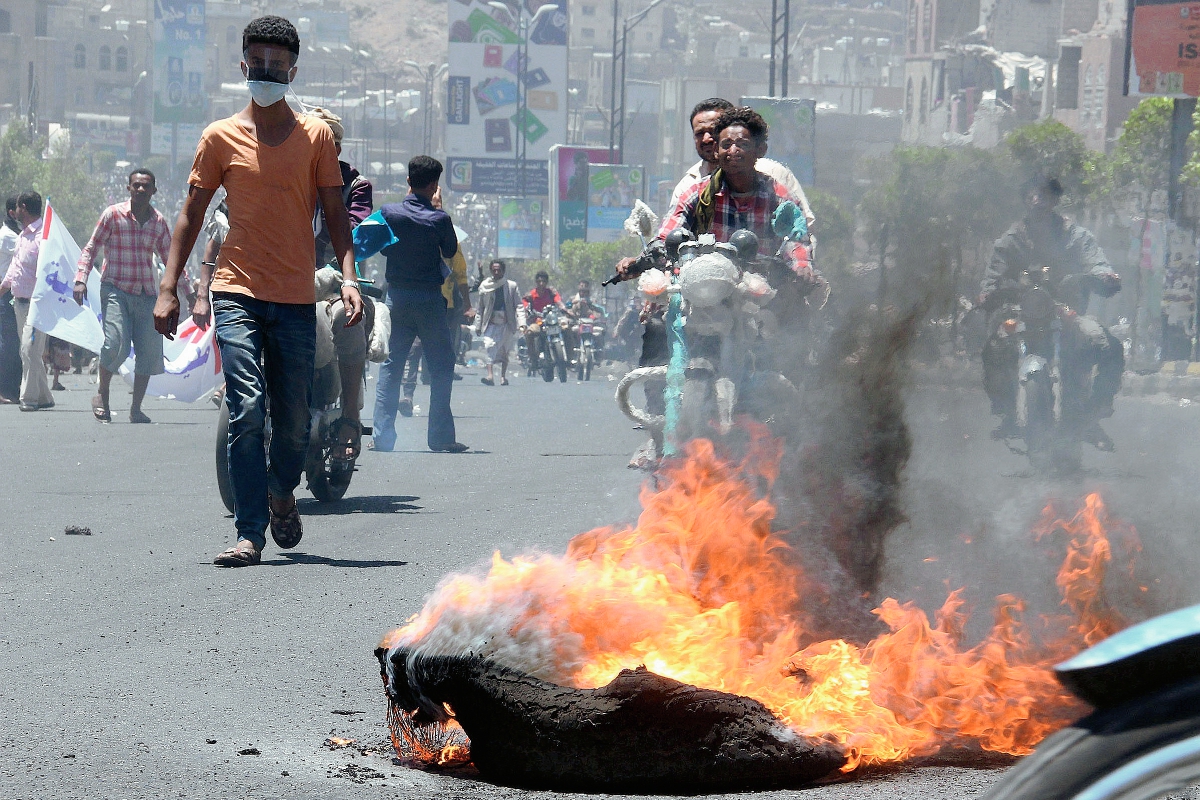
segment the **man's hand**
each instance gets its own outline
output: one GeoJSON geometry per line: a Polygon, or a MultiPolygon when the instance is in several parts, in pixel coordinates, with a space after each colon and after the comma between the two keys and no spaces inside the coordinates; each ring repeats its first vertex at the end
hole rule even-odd
{"type": "Polygon", "coordinates": [[[477,314],[476,309],[468,307],[464,313],[465,319],[469,320],[474,320],[477,314]]]}
{"type": "Polygon", "coordinates": [[[85,282],[81,281],[75,281],[73,288],[73,296],[78,305],[82,306],[87,297],[87,287],[85,282]]]}
{"type": "Polygon", "coordinates": [[[211,304],[208,295],[197,296],[192,306],[192,318],[195,325],[202,330],[206,330],[208,326],[211,314],[211,304]]]}
{"type": "Polygon", "coordinates": [[[628,277],[633,277],[628,275],[629,269],[637,260],[637,257],[626,257],[617,262],[615,269],[618,275],[624,280],[628,277]]]}
{"type": "Polygon", "coordinates": [[[353,286],[343,285],[341,289],[341,297],[344,307],[348,312],[345,327],[352,327],[360,322],[363,316],[363,301],[359,290],[353,286]]]}
{"type": "Polygon", "coordinates": [[[169,340],[173,340],[178,324],[180,312],[180,304],[174,291],[165,292],[160,289],[159,295],[154,308],[155,330],[169,340]]]}

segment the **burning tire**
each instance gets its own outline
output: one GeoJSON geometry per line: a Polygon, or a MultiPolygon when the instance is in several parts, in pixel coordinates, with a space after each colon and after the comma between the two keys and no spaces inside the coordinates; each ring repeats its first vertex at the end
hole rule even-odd
{"type": "Polygon", "coordinates": [[[1046,739],[1033,754],[1019,763],[986,795],[985,800],[1144,800],[1164,797],[1200,781],[1200,680],[1196,680],[1147,696],[1133,703],[1099,711],[1046,739]]]}
{"type": "Polygon", "coordinates": [[[391,709],[389,715],[434,725],[448,721],[450,713],[470,738],[470,757],[484,778],[503,784],[528,788],[615,792],[691,793],[805,785],[838,770],[847,760],[843,748],[829,741],[802,736],[787,728],[760,701],[684,684],[641,669],[623,671],[607,685],[596,689],[575,689],[550,683],[475,656],[424,656],[402,647],[377,649],[391,709]]]}

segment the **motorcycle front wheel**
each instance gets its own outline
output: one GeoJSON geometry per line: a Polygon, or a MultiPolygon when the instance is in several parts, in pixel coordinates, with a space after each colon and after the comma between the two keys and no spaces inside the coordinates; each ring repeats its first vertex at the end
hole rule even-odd
{"type": "Polygon", "coordinates": [[[564,384],[567,380],[567,373],[568,361],[564,345],[560,342],[556,349],[556,363],[555,368],[560,382],[564,384]]]}
{"type": "Polygon", "coordinates": [[[555,359],[548,343],[541,349],[540,368],[542,377],[545,382],[552,382],[555,377],[555,359]]]}
{"type": "Polygon", "coordinates": [[[215,460],[217,487],[221,501],[231,515],[234,509],[234,502],[231,481],[229,473],[228,448],[229,412],[227,404],[222,402],[219,411],[219,417],[216,435],[215,460]]]}
{"type": "Polygon", "coordinates": [[[1051,469],[1054,459],[1054,449],[1055,428],[1053,387],[1049,376],[1043,370],[1030,376],[1025,385],[1025,419],[1024,437],[1028,457],[1036,470],[1045,471],[1051,469]]]}
{"type": "Polygon", "coordinates": [[[1046,739],[1038,748],[1009,771],[989,791],[983,800],[1156,800],[1180,796],[1179,791],[1200,782],[1200,679],[1196,679],[1110,709],[1099,711],[1046,739]]]}

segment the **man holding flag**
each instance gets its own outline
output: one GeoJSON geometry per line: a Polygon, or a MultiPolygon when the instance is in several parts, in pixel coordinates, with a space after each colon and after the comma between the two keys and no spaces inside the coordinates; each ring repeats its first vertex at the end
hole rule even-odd
{"type": "Polygon", "coordinates": [[[130,423],[151,423],[141,407],[151,376],[164,372],[163,338],[155,329],[153,311],[158,293],[158,279],[153,260],[155,253],[165,264],[170,250],[171,230],[164,218],[150,203],[156,191],[155,175],[147,169],[139,168],[130,173],[128,180],[129,200],[108,207],[102,214],[93,234],[80,255],[73,290],[74,300],[82,306],[88,294],[87,284],[97,251],[102,245],[106,253],[101,268],[101,301],[104,341],[100,354],[98,394],[92,400],[93,416],[101,423],[111,422],[110,382],[127,358],[132,344],[136,360],[130,423]]]}
{"type": "Polygon", "coordinates": [[[39,254],[42,238],[42,197],[36,191],[26,191],[17,197],[16,219],[22,227],[12,260],[0,286],[0,296],[7,292],[12,292],[20,337],[20,351],[23,371],[20,399],[20,411],[35,411],[51,408],[55,405],[50,389],[42,359],[48,336],[35,327],[30,317],[31,299],[36,287],[39,254]]]}

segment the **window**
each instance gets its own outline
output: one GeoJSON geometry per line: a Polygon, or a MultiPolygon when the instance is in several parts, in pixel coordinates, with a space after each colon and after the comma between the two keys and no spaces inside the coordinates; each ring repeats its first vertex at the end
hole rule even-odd
{"type": "Polygon", "coordinates": [[[592,28],[581,28],[581,38],[590,40],[595,38],[595,30],[592,28]]]}
{"type": "Polygon", "coordinates": [[[0,34],[11,33],[11,14],[6,10],[0,8],[0,34]]]}
{"type": "Polygon", "coordinates": [[[1106,115],[1105,113],[1106,93],[1106,70],[1105,65],[1101,64],[1098,68],[1096,78],[1094,85],[1093,102],[1093,117],[1095,128],[1103,128],[1106,115]]]}
{"type": "Polygon", "coordinates": [[[126,72],[128,69],[128,50],[123,46],[116,48],[115,55],[115,69],[119,72],[126,72]]]}
{"type": "Polygon", "coordinates": [[[596,10],[595,6],[585,5],[581,7],[583,17],[584,16],[595,16],[596,10]]]}
{"type": "Polygon", "coordinates": [[[1079,68],[1081,56],[1081,46],[1062,46],[1057,71],[1057,107],[1064,109],[1077,109],[1079,104],[1079,68]]]}
{"type": "Polygon", "coordinates": [[[924,125],[927,121],[927,114],[929,99],[928,83],[927,78],[923,76],[921,83],[919,113],[919,124],[924,125]]]}
{"type": "Polygon", "coordinates": [[[749,50],[748,46],[739,46],[739,58],[749,58],[749,50]]]}
{"type": "Polygon", "coordinates": [[[74,68],[80,70],[86,69],[86,47],[82,44],[77,44],[74,49],[74,68]]]}
{"type": "Polygon", "coordinates": [[[914,89],[913,85],[913,81],[910,76],[907,81],[904,110],[904,117],[907,122],[911,122],[912,118],[912,111],[914,98],[913,93],[914,89]]]}
{"type": "Polygon", "coordinates": [[[40,37],[44,37],[48,36],[48,8],[46,2],[39,2],[35,8],[34,29],[34,35],[40,37]]]}
{"type": "Polygon", "coordinates": [[[236,26],[231,25],[226,28],[225,37],[226,46],[231,48],[239,45],[238,37],[239,33],[236,26]]]}
{"type": "Polygon", "coordinates": [[[105,45],[99,48],[98,55],[98,69],[101,71],[107,71],[111,70],[111,50],[109,46],[105,45]]]}

